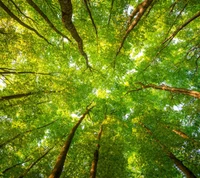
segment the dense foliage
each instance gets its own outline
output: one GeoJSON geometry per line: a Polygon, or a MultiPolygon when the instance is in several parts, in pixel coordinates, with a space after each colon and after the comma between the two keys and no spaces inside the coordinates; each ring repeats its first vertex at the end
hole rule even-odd
{"type": "Polygon", "coordinates": [[[28,177],[32,178],[47,177],[51,174],[61,149],[72,130],[71,129],[82,119],[75,132],[70,145],[62,172],[61,177],[82,178],[91,176],[91,171],[92,162],[97,163],[96,178],[127,178],[131,177],[144,178],[163,178],[200,177],[200,71],[199,67],[200,49],[200,7],[199,0],[111,0],[71,0],[0,0],[0,109],[0,177],[28,177]]]}

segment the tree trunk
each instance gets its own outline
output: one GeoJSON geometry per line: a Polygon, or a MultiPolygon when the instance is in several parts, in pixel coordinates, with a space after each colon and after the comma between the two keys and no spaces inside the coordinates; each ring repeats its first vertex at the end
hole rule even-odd
{"type": "Polygon", "coordinates": [[[32,6],[41,16],[48,24],[56,33],[67,39],[71,42],[71,40],[65,35],[56,28],[46,15],[47,14],[44,14],[42,10],[38,7],[36,3],[35,3],[31,0],[26,0],[30,6],[32,6]]]}
{"type": "Polygon", "coordinates": [[[176,157],[173,153],[169,152],[168,155],[168,156],[180,170],[184,173],[187,178],[196,178],[196,177],[191,171],[191,170],[186,167],[182,162],[183,161],[181,161],[177,158],[176,157]]]}
{"type": "Polygon", "coordinates": [[[188,178],[196,178],[196,177],[189,168],[188,168],[182,163],[183,162],[179,160],[167,147],[158,140],[157,139],[153,137],[153,134],[150,129],[141,122],[140,121],[138,122],[144,129],[145,127],[146,132],[152,136],[157,143],[159,143],[159,144],[162,148],[163,150],[167,155],[174,163],[185,175],[188,178]]]}
{"type": "Polygon", "coordinates": [[[83,48],[83,41],[77,31],[77,30],[72,21],[72,17],[73,9],[72,5],[71,0],[57,0],[59,1],[62,13],[62,20],[65,27],[71,34],[74,39],[75,39],[78,44],[78,47],[81,54],[85,59],[86,61],[86,66],[89,67],[88,57],[83,48]]]}
{"type": "Polygon", "coordinates": [[[118,55],[119,54],[121,49],[123,46],[125,41],[129,34],[138,23],[144,14],[145,12],[151,4],[154,1],[152,0],[144,0],[143,2],[138,5],[132,13],[129,18],[129,25],[128,29],[127,29],[125,34],[123,38],[119,48],[116,54],[117,57],[118,55]],[[134,17],[136,18],[132,21],[134,22],[131,22],[133,18],[134,17]]]}
{"type": "Polygon", "coordinates": [[[71,143],[75,133],[78,127],[81,123],[82,121],[85,117],[90,111],[94,106],[90,108],[86,108],[86,109],[85,113],[84,113],[76,124],[72,129],[69,134],[64,145],[61,150],[59,155],[58,156],[54,167],[49,177],[50,178],[59,178],[62,172],[65,160],[71,143]]]}
{"type": "Polygon", "coordinates": [[[95,178],[96,177],[97,167],[99,155],[100,144],[99,144],[101,137],[103,129],[103,125],[102,124],[99,132],[98,135],[98,142],[97,147],[94,153],[94,159],[93,159],[91,168],[90,173],[90,178],[95,178]]]}

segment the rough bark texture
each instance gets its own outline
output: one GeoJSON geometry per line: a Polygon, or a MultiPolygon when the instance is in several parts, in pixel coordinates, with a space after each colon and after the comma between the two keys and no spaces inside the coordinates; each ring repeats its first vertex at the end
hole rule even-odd
{"type": "Polygon", "coordinates": [[[99,155],[100,144],[99,144],[101,137],[103,129],[103,125],[102,124],[99,132],[98,135],[98,141],[97,148],[94,153],[94,158],[93,159],[91,168],[90,173],[90,178],[95,178],[96,177],[97,167],[99,155]]]}
{"type": "Polygon", "coordinates": [[[83,41],[79,35],[72,21],[72,16],[73,10],[71,0],[57,0],[59,1],[62,13],[62,21],[66,29],[70,32],[72,36],[76,41],[78,44],[79,51],[84,58],[85,58],[86,62],[86,66],[89,67],[90,67],[87,54],[85,52],[83,48],[83,41]]]}
{"type": "Polygon", "coordinates": [[[43,39],[49,44],[50,44],[46,38],[44,37],[36,30],[23,22],[16,16],[12,13],[8,7],[1,1],[0,0],[0,5],[9,16],[10,14],[10,17],[17,21],[17,22],[26,28],[32,31],[38,36],[43,39]]]}
{"type": "Polygon", "coordinates": [[[116,54],[117,57],[120,52],[121,48],[122,48],[125,41],[129,34],[138,23],[144,14],[145,12],[151,4],[154,1],[152,0],[146,0],[144,1],[136,7],[134,11],[132,13],[129,18],[128,24],[130,24],[123,38],[121,44],[120,42],[120,46],[116,54]],[[132,20],[135,16],[135,18],[132,22],[132,20]]]}
{"type": "Polygon", "coordinates": [[[129,93],[134,91],[138,91],[146,88],[151,88],[161,90],[172,92],[182,94],[187,95],[200,99],[200,92],[192,90],[190,90],[182,88],[170,87],[166,85],[161,85],[157,86],[159,85],[150,84],[146,85],[140,82],[136,83],[139,84],[143,87],[141,88],[139,88],[135,90],[131,90],[126,93],[129,93]]]}
{"type": "Polygon", "coordinates": [[[46,15],[47,14],[44,14],[42,10],[38,7],[36,3],[35,3],[31,0],[26,0],[30,6],[32,6],[41,16],[49,25],[56,33],[67,39],[71,42],[71,40],[65,35],[56,28],[46,15]]]}
{"type": "Polygon", "coordinates": [[[70,146],[71,142],[78,127],[81,123],[82,121],[85,117],[90,111],[93,107],[92,106],[89,110],[88,107],[85,112],[81,117],[74,127],[73,127],[68,136],[63,147],[62,148],[58,157],[57,158],[55,165],[49,177],[50,178],[59,178],[62,172],[65,160],[70,146]]]}
{"type": "MultiPolygon", "coordinates": [[[[196,178],[196,177],[189,168],[188,168],[182,163],[183,162],[179,160],[167,147],[158,140],[159,139],[154,138],[155,141],[161,146],[163,150],[167,155],[174,163],[185,175],[188,178],[196,178]]],[[[152,136],[153,138],[153,134],[151,130],[143,123],[139,121],[138,123],[144,128],[145,128],[146,132],[152,136]]]]}

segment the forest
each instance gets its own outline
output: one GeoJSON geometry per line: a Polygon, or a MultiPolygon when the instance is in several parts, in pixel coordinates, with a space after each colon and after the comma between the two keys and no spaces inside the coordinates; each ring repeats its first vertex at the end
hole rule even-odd
{"type": "Polygon", "coordinates": [[[200,12],[200,5],[199,0],[0,0],[0,177],[5,178],[166,178],[200,178],[200,12]]]}

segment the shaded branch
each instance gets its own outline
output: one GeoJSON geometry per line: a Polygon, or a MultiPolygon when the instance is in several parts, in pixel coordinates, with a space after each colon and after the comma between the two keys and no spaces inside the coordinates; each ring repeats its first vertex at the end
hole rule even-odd
{"type": "Polygon", "coordinates": [[[15,164],[10,167],[9,167],[2,171],[3,175],[4,174],[11,169],[18,166],[30,161],[32,159],[27,159],[22,162],[15,164]]]}
{"type": "Polygon", "coordinates": [[[29,171],[30,171],[33,166],[37,164],[40,160],[46,156],[54,147],[52,147],[45,152],[44,153],[43,155],[42,155],[34,162],[27,168],[23,174],[18,177],[21,178],[22,178],[26,176],[29,171]]]}
{"type": "Polygon", "coordinates": [[[17,138],[24,136],[24,135],[33,131],[41,129],[50,125],[56,122],[58,119],[55,120],[49,123],[44,125],[37,128],[31,129],[19,134],[18,134],[10,139],[9,139],[3,143],[1,145],[0,143],[0,148],[4,147],[5,145],[11,142],[17,138]]]}
{"type": "Polygon", "coordinates": [[[28,4],[34,8],[40,15],[49,25],[56,33],[67,39],[71,42],[71,40],[65,35],[56,28],[46,15],[47,14],[44,14],[42,10],[38,7],[36,3],[35,3],[31,0],[26,0],[28,4]]]}
{"type": "Polygon", "coordinates": [[[112,0],[110,10],[110,14],[108,20],[108,26],[110,23],[111,18],[112,14],[112,11],[114,3],[114,0],[112,0]]]}
{"type": "Polygon", "coordinates": [[[11,2],[15,7],[22,15],[28,19],[29,19],[33,22],[36,23],[35,20],[34,20],[23,13],[21,10],[16,4],[13,0],[10,0],[11,2]]]}
{"type": "Polygon", "coordinates": [[[198,12],[194,15],[194,16],[189,19],[175,30],[171,35],[162,42],[162,44],[165,44],[168,40],[168,45],[174,37],[186,26],[194,20],[200,16],[200,11],[198,12]]]}
{"type": "Polygon", "coordinates": [[[55,91],[43,91],[31,92],[19,94],[17,94],[5,96],[0,97],[0,101],[3,100],[8,100],[21,98],[30,96],[31,95],[42,93],[55,93],[63,91],[64,90],[58,90],[60,91],[53,90],[55,91]]]}
{"type": "Polygon", "coordinates": [[[96,35],[98,38],[98,33],[96,25],[93,18],[90,10],[88,4],[87,0],[84,0],[86,7],[87,10],[89,14],[90,18],[92,22],[92,24],[94,28],[96,35]]]}
{"type": "Polygon", "coordinates": [[[52,75],[52,73],[46,73],[36,72],[26,71],[22,72],[12,71],[6,71],[4,72],[0,72],[0,75],[4,75],[15,74],[33,74],[38,75],[36,74],[43,75],[52,75]]]}
{"type": "Polygon", "coordinates": [[[15,20],[21,25],[26,28],[32,31],[38,36],[43,39],[49,44],[50,44],[47,39],[43,36],[36,30],[20,20],[17,16],[13,14],[5,4],[1,1],[0,0],[0,5],[9,16],[15,20]]]}

